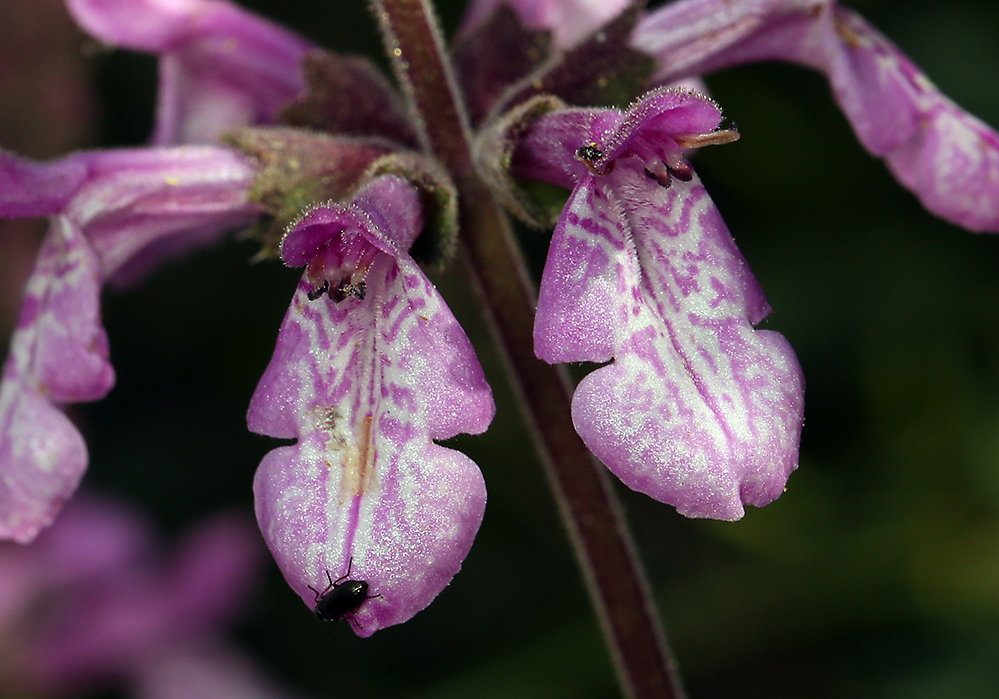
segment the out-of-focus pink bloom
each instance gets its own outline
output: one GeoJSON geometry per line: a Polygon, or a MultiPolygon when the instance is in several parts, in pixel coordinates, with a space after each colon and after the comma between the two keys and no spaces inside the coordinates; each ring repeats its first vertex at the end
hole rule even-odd
{"type": "Polygon", "coordinates": [[[3,685],[21,687],[24,691],[67,692],[89,686],[132,685],[163,657],[208,643],[241,614],[254,588],[263,552],[251,521],[234,515],[217,516],[192,530],[165,564],[160,558],[147,523],[117,503],[85,496],[74,499],[56,525],[46,530],[31,546],[0,543],[0,645],[9,664],[3,667],[3,685]]]}
{"type": "Polygon", "coordinates": [[[0,152],[0,217],[50,216],[50,227],[26,288],[23,304],[0,382],[0,537],[28,543],[51,521],[76,488],[88,461],[83,438],[62,412],[62,405],[101,399],[114,384],[114,372],[108,360],[108,342],[100,317],[100,289],[107,280],[131,280],[165,258],[218,240],[219,236],[248,221],[258,210],[245,198],[254,171],[247,159],[229,150],[205,147],[79,153],[51,163],[34,163],[0,152]]]}
{"type": "Polygon", "coordinates": [[[531,29],[552,31],[555,48],[565,48],[573,45],[619,14],[630,4],[630,0],[471,0],[464,15],[461,31],[466,33],[488,18],[500,5],[505,3],[513,8],[527,27],[531,29]]]}
{"type": "Polygon", "coordinates": [[[54,590],[71,588],[74,584],[87,585],[130,563],[152,544],[147,524],[134,513],[114,502],[83,496],[67,506],[66,525],[50,529],[29,547],[7,542],[0,542],[0,636],[4,649],[0,656],[6,656],[12,647],[11,636],[20,632],[13,629],[37,598],[47,596],[54,590]]]}
{"type": "Polygon", "coordinates": [[[177,648],[169,648],[152,656],[141,667],[131,695],[139,699],[293,699],[294,695],[265,676],[251,659],[228,647],[215,643],[187,644],[177,648]]]}
{"type": "Polygon", "coordinates": [[[94,36],[112,45],[160,55],[160,82],[153,144],[213,143],[223,131],[242,125],[272,122],[280,108],[297,96],[304,88],[300,62],[312,45],[293,33],[225,0],[66,0],[69,8],[81,26],[94,36]]]}
{"type": "Polygon", "coordinates": [[[902,52],[860,16],[827,0],[748,0],[734,3],[723,0],[678,0],[652,12],[642,19],[633,36],[633,46],[657,57],[656,80],[668,82],[749,62],[780,59],[812,67],[828,77],[836,99],[865,148],[883,159],[896,177],[932,213],[973,231],[999,232],[999,134],[949,100],[902,52]]]}
{"type": "Polygon", "coordinates": [[[281,246],[286,264],[307,267],[279,334],[275,353],[251,401],[247,420],[252,431],[298,442],[269,452],[261,464],[254,483],[258,519],[266,540],[289,584],[311,608],[316,602],[313,590],[327,587],[327,572],[335,580],[351,570],[351,579],[368,581],[370,596],[352,616],[354,631],[363,636],[408,619],[428,605],[459,571],[485,512],[485,486],[477,466],[465,455],[434,443],[461,433],[483,433],[495,413],[490,390],[469,341],[434,287],[407,252],[423,224],[419,195],[409,182],[387,175],[363,187],[349,203],[315,207],[291,226],[281,246]]]}
{"type": "Polygon", "coordinates": [[[549,362],[614,362],[589,374],[578,386],[572,402],[573,423],[586,444],[626,485],[672,505],[687,516],[732,520],[742,517],[744,504],[764,506],[779,496],[797,460],[803,409],[803,378],[788,342],[776,332],[753,329],[771,309],[702,184],[682,155],[685,148],[731,139],[730,132],[715,132],[722,118],[717,105],[700,95],[673,89],[648,93],[627,111],[567,109],[539,118],[523,140],[515,166],[522,177],[574,188],[555,230],[542,280],[535,324],[536,355],[549,362]]]}

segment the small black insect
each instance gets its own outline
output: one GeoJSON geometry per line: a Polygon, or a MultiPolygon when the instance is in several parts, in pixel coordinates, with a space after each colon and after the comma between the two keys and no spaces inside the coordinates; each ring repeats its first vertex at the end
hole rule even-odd
{"type": "Polygon", "coordinates": [[[593,142],[576,149],[575,158],[584,164],[591,173],[598,176],[608,174],[613,170],[615,162],[611,161],[605,164],[603,169],[597,169],[596,162],[604,157],[604,153],[598,146],[597,142],[593,142]]]}
{"type": "Polygon", "coordinates": [[[349,561],[347,573],[335,581],[331,578],[329,570],[325,571],[329,582],[328,586],[321,591],[309,586],[316,595],[314,613],[321,621],[335,621],[346,620],[360,626],[353,614],[367,599],[378,598],[382,595],[368,595],[369,584],[364,580],[349,580],[352,564],[352,557],[349,561]]]}
{"type": "Polygon", "coordinates": [[[577,160],[585,161],[595,161],[601,158],[604,154],[598,147],[596,143],[589,144],[579,148],[576,153],[577,160]]]}

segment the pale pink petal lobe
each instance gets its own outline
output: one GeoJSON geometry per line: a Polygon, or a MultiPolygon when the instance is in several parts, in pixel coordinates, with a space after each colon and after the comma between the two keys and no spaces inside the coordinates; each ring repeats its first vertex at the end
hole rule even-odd
{"type": "Polygon", "coordinates": [[[628,6],[628,0],[472,0],[464,15],[462,31],[467,33],[476,25],[486,20],[502,2],[506,2],[513,7],[528,28],[552,31],[556,48],[563,49],[575,44],[614,18],[628,6]]]}
{"type": "Polygon", "coordinates": [[[22,313],[13,337],[0,386],[0,537],[29,542],[54,519],[62,505],[75,490],[87,464],[87,453],[82,438],[60,409],[64,403],[95,400],[105,396],[114,383],[114,373],[109,362],[107,340],[100,321],[99,298],[101,281],[98,257],[80,231],[65,217],[55,218],[26,289],[22,313]]]}

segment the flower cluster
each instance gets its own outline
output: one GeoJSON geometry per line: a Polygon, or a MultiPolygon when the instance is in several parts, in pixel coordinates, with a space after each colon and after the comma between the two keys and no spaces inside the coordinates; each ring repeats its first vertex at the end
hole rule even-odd
{"type": "MultiPolygon", "coordinates": [[[[267,454],[254,481],[257,521],[288,583],[310,607],[327,581],[350,571],[376,594],[352,611],[360,636],[406,620],[428,605],[458,571],[483,518],[484,479],[471,459],[434,441],[486,431],[496,409],[473,347],[419,264],[450,265],[457,238],[477,232],[457,229],[468,172],[449,171],[429,151],[425,115],[409,108],[370,60],[327,52],[225,0],[66,0],[79,24],[103,42],[160,56],[159,104],[151,148],[80,153],[46,164],[0,152],[0,217],[50,217],[50,228],[27,288],[0,386],[0,536],[27,543],[51,523],[76,488],[87,464],[86,444],[62,410],[67,404],[103,398],[115,383],[98,304],[102,284],[136,282],[153,267],[253,223],[266,255],[305,270],[247,414],[251,431],[295,442],[267,454]]],[[[677,0],[650,12],[633,3],[568,0],[475,0],[453,45],[454,89],[463,96],[477,173],[495,198],[530,225],[555,224],[534,318],[534,352],[545,363],[602,362],[574,391],[571,420],[586,445],[624,483],[691,516],[733,520],[778,498],[796,464],[803,417],[803,376],[789,343],[776,332],[755,329],[771,309],[689,160],[692,149],[736,140],[713,99],[680,86],[730,65],[759,60],[788,60],[822,71],[859,138],[930,211],[972,231],[999,231],[999,134],[948,101],[902,53],[860,17],[830,0],[677,0]],[[540,182],[570,191],[554,221],[532,193],[540,182]]]]}

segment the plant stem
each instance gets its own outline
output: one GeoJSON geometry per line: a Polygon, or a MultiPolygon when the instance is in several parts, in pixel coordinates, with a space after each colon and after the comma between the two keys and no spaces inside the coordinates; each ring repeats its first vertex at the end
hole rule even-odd
{"type": "Polygon", "coordinates": [[[424,148],[443,162],[455,179],[460,195],[461,226],[466,256],[484,300],[492,326],[546,470],[606,636],[625,696],[637,699],[674,699],[684,696],[639,559],[606,470],[592,456],[574,430],[570,415],[571,388],[564,371],[539,361],[533,353],[533,320],[536,295],[506,215],[475,171],[471,153],[469,125],[445,56],[438,24],[428,0],[375,0],[374,4],[390,58],[418,119],[424,148]]]}

